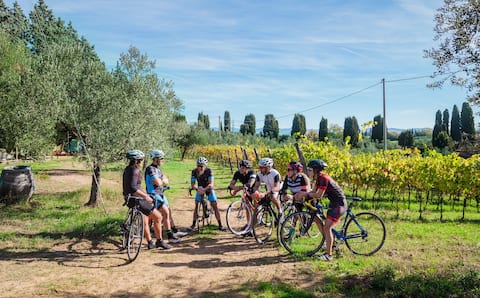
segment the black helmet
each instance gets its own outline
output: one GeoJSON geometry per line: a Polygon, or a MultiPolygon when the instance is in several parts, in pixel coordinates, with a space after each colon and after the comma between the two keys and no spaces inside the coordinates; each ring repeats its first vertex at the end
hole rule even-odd
{"type": "Polygon", "coordinates": [[[252,167],[252,163],[248,160],[241,160],[239,164],[240,168],[241,167],[251,168],[252,167]]]}
{"type": "Polygon", "coordinates": [[[126,157],[127,159],[132,160],[143,160],[145,157],[144,153],[142,151],[138,150],[131,150],[127,152],[126,157]]]}
{"type": "Polygon", "coordinates": [[[309,162],[307,166],[310,168],[320,170],[324,170],[327,166],[327,165],[323,160],[317,159],[316,159],[309,161],[309,162]]]}

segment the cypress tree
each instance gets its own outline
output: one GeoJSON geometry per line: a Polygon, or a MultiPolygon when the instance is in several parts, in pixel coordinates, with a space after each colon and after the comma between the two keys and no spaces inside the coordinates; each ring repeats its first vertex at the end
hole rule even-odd
{"type": "Polygon", "coordinates": [[[263,130],[263,134],[265,137],[269,137],[271,139],[278,139],[279,131],[278,122],[275,118],[273,114],[266,114],[265,117],[263,130]]]}
{"type": "Polygon", "coordinates": [[[224,131],[227,132],[227,131],[231,131],[231,122],[230,115],[229,111],[225,111],[224,116],[224,131]]]}
{"type": "Polygon", "coordinates": [[[451,125],[451,136],[454,141],[458,143],[461,139],[461,123],[459,111],[457,106],[455,105],[454,104],[452,112],[451,125]]]}
{"type": "Polygon", "coordinates": [[[291,134],[292,137],[295,133],[299,133],[301,135],[305,135],[306,133],[306,123],[304,115],[300,114],[295,114],[293,120],[291,134]]]}
{"type": "Polygon", "coordinates": [[[470,106],[467,102],[464,102],[462,106],[461,117],[461,128],[462,134],[464,134],[467,136],[469,140],[474,140],[475,138],[475,128],[474,121],[473,112],[470,106]]]}
{"type": "Polygon", "coordinates": [[[355,116],[351,117],[347,117],[345,120],[344,125],[344,132],[343,136],[344,142],[348,136],[349,138],[350,136],[350,144],[355,147],[358,143],[358,139],[360,131],[359,127],[358,122],[355,116]]]}
{"type": "Polygon", "coordinates": [[[377,142],[382,142],[383,140],[383,118],[379,115],[378,115],[374,117],[374,123],[376,123],[372,128],[372,140],[379,141],[377,142]]]}
{"type": "Polygon", "coordinates": [[[449,133],[449,113],[448,109],[445,109],[443,113],[443,123],[442,121],[443,125],[443,131],[447,132],[448,135],[449,133]]]}
{"type": "Polygon", "coordinates": [[[328,137],[328,120],[323,117],[322,118],[319,125],[319,141],[321,141],[325,142],[328,137]]]}

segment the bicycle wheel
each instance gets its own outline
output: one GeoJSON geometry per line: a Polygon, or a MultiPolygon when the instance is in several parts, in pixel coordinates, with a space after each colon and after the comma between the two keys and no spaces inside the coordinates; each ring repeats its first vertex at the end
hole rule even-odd
{"type": "Polygon", "coordinates": [[[281,229],[283,221],[291,214],[295,213],[297,211],[292,201],[289,201],[282,203],[282,207],[283,213],[282,218],[279,219],[279,222],[277,226],[277,239],[280,239],[282,235],[283,234],[288,233],[288,229],[287,231],[282,231],[281,229]]]}
{"type": "Polygon", "coordinates": [[[290,253],[302,256],[311,256],[320,250],[324,242],[323,234],[321,232],[321,227],[314,220],[314,214],[304,211],[296,212],[286,217],[281,226],[280,231],[281,231],[279,237],[281,245],[290,253]],[[310,235],[318,235],[319,233],[322,237],[313,237],[310,235]]]}
{"type": "Polygon", "coordinates": [[[124,249],[127,248],[128,242],[129,232],[131,224],[132,218],[133,209],[131,208],[129,208],[126,215],[125,220],[121,225],[122,241],[122,247],[120,248],[124,249]]]}
{"type": "Polygon", "coordinates": [[[347,248],[355,254],[368,256],[373,254],[379,250],[384,244],[386,236],[386,229],[383,220],[375,214],[370,212],[362,212],[355,215],[355,218],[350,218],[345,229],[345,241],[347,248]]]}
{"type": "Polygon", "coordinates": [[[135,211],[133,215],[129,233],[128,242],[127,252],[130,262],[134,261],[137,257],[140,251],[142,242],[144,235],[144,222],[143,215],[139,211],[135,211]]]}
{"type": "Polygon", "coordinates": [[[253,233],[257,243],[262,244],[269,240],[272,233],[274,224],[275,216],[272,209],[268,206],[261,206],[257,208],[255,213],[253,227],[253,233]]]}
{"type": "Polygon", "coordinates": [[[242,235],[250,230],[250,224],[249,220],[251,217],[250,210],[243,200],[239,198],[239,200],[232,202],[227,209],[226,214],[226,220],[227,226],[232,233],[236,235],[242,235]]]}
{"type": "Polygon", "coordinates": [[[197,221],[196,223],[197,227],[197,231],[201,234],[203,230],[205,225],[205,215],[204,211],[207,209],[204,207],[204,203],[205,203],[202,199],[197,206],[197,221]]]}

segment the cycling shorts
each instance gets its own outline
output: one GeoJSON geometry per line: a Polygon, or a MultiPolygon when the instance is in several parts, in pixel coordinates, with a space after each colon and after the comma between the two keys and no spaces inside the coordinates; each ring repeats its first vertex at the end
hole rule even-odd
{"type": "Polygon", "coordinates": [[[150,194],[155,203],[155,208],[159,209],[160,208],[164,205],[168,208],[169,207],[169,203],[167,197],[163,195],[164,196],[157,194],[150,194]]]}
{"type": "Polygon", "coordinates": [[[212,203],[217,201],[217,198],[214,190],[210,190],[212,191],[207,192],[203,195],[199,195],[198,192],[196,193],[195,200],[196,202],[200,202],[201,201],[203,196],[206,195],[207,195],[208,200],[212,203]]]}
{"type": "Polygon", "coordinates": [[[147,216],[148,216],[152,213],[155,208],[154,208],[153,204],[149,203],[144,199],[137,199],[137,202],[138,208],[140,211],[142,213],[147,216]]]}
{"type": "Polygon", "coordinates": [[[337,206],[333,208],[332,208],[327,211],[327,219],[329,219],[335,223],[339,221],[341,216],[346,213],[346,206],[337,206]]]}

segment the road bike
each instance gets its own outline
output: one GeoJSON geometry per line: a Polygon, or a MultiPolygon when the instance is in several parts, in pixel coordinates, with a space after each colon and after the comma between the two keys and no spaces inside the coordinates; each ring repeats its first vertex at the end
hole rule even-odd
{"type": "Polygon", "coordinates": [[[280,195],[281,209],[282,207],[283,213],[281,217],[277,210],[272,207],[271,203],[271,199],[270,195],[268,195],[259,202],[254,214],[253,218],[252,227],[252,231],[254,236],[257,243],[262,244],[269,240],[273,232],[274,227],[276,228],[276,232],[278,240],[281,233],[279,230],[282,223],[285,218],[296,211],[295,207],[292,200],[283,201],[283,195],[280,195]]]}
{"type": "MultiPolygon", "coordinates": [[[[244,188],[241,198],[231,203],[228,207],[226,211],[226,221],[228,229],[235,235],[244,235],[251,232],[252,223],[251,222],[252,215],[254,212],[254,207],[252,203],[252,199],[250,194],[246,188],[244,188]]],[[[232,190],[229,187],[230,195],[233,196],[232,190]]]]}
{"type": "MultiPolygon", "coordinates": [[[[204,195],[200,195],[201,200],[200,200],[199,204],[196,204],[197,210],[197,219],[194,225],[195,225],[196,230],[200,233],[202,233],[206,225],[208,226],[211,225],[212,219],[213,214],[214,214],[213,210],[209,207],[206,194],[202,194],[204,195]]],[[[191,197],[192,193],[192,189],[189,189],[189,194],[191,197]]]]}
{"type": "Polygon", "coordinates": [[[126,200],[124,204],[129,207],[126,214],[125,221],[121,224],[122,238],[122,249],[126,249],[129,261],[129,262],[133,262],[137,257],[140,251],[144,235],[144,219],[143,215],[139,209],[138,202],[142,198],[129,195],[126,200]]]}
{"type": "MultiPolygon", "coordinates": [[[[314,199],[305,201],[308,210],[293,213],[285,218],[281,226],[279,238],[284,248],[290,253],[303,256],[312,256],[323,247],[325,240],[322,231],[323,223],[326,219],[325,212],[329,207],[323,206],[314,199]],[[315,237],[315,235],[321,235],[321,239],[315,237]]],[[[373,254],[382,248],[386,238],[386,230],[384,221],[377,215],[371,212],[362,212],[354,214],[351,209],[353,202],[361,201],[361,198],[351,197],[343,222],[338,229],[332,229],[334,237],[334,246],[338,249],[341,244],[345,243],[348,249],[354,254],[368,256],[373,254]]]]}

